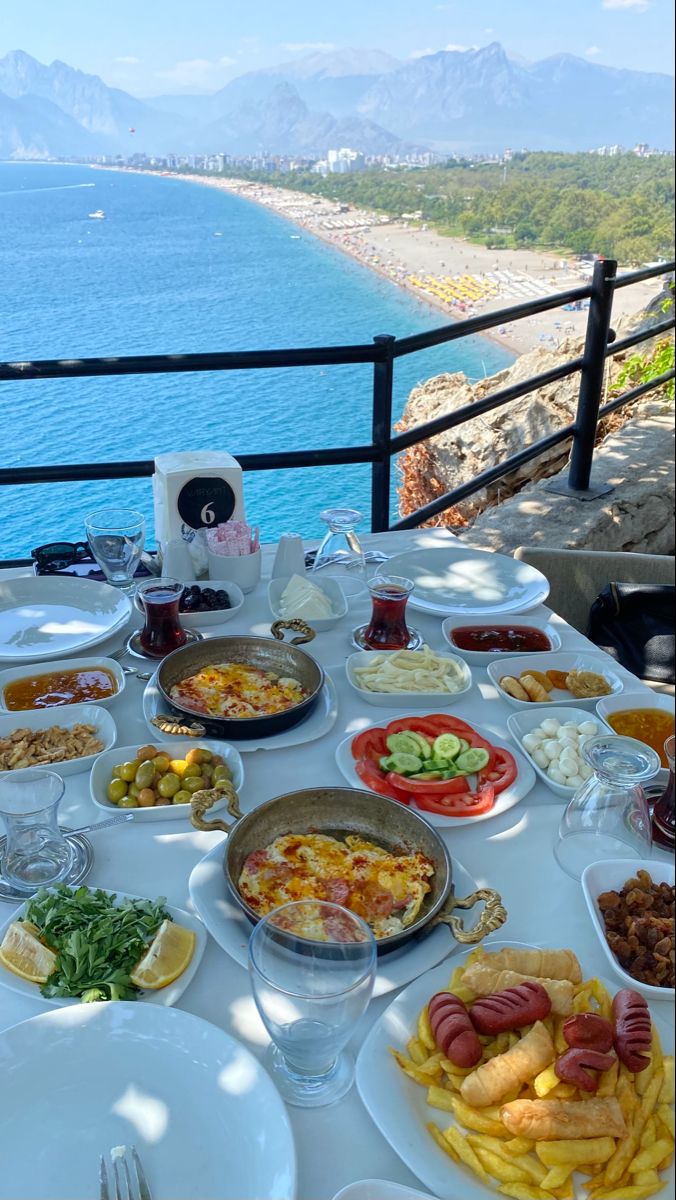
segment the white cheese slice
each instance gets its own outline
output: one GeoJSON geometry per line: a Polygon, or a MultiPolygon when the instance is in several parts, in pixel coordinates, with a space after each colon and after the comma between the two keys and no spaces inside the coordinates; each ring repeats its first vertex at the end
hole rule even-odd
{"type": "Polygon", "coordinates": [[[334,612],[331,602],[323,590],[306,578],[294,574],[282,593],[280,600],[280,615],[285,618],[300,618],[308,620],[329,618],[334,616],[334,612]]]}

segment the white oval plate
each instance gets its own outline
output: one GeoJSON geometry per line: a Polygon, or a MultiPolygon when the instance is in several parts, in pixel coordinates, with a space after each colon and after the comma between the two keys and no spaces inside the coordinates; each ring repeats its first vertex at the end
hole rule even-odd
{"type": "MultiPolygon", "coordinates": [[[[111,696],[94,700],[76,702],[82,704],[96,704],[100,706],[107,706],[125,690],[126,677],[119,663],[113,659],[102,656],[98,658],[94,656],[53,661],[49,660],[49,665],[44,667],[40,665],[30,668],[23,666],[11,668],[0,672],[0,713],[17,713],[43,710],[30,709],[20,710],[11,710],[7,708],[4,696],[5,687],[17,680],[36,678],[62,670],[81,670],[97,668],[103,668],[113,676],[117,689],[111,696]]],[[[69,705],[56,704],[49,706],[50,710],[67,707],[69,705]]]]}
{"type": "Polygon", "coordinates": [[[294,1143],[287,1112],[272,1082],[250,1051],[223,1030],[179,1009],[151,1009],[139,1003],[119,1002],[75,1006],[68,1010],[44,1012],[0,1034],[4,1086],[0,1094],[0,1124],[3,1134],[0,1200],[90,1200],[98,1194],[98,1157],[117,1145],[137,1146],[152,1197],[176,1200],[240,1200],[294,1200],[296,1173],[294,1143]]]}
{"type": "Polygon", "coordinates": [[[522,754],[526,757],[536,774],[551,791],[565,799],[570,799],[576,791],[576,787],[556,783],[548,775],[533,759],[531,755],[522,744],[523,737],[540,725],[543,720],[550,718],[558,720],[561,724],[570,721],[580,724],[585,721],[595,721],[598,735],[603,733],[603,723],[584,709],[541,706],[534,704],[527,709],[523,704],[523,711],[510,715],[507,720],[507,727],[511,737],[522,754]]]}
{"type": "MultiPolygon", "coordinates": [[[[432,825],[444,828],[457,825],[474,824],[500,815],[519,803],[534,788],[536,777],[533,768],[520,750],[501,746],[504,739],[503,735],[472,722],[468,722],[479,735],[496,746],[509,750],[517,763],[517,776],[514,782],[497,796],[493,808],[486,813],[464,817],[448,817],[425,811],[412,802],[411,807],[428,821],[432,825]]],[[[338,745],[335,757],[339,769],[351,787],[369,789],[356,772],[351,749],[352,743],[357,734],[351,734],[338,745]]],[[[394,714],[389,719],[402,719],[394,714]]],[[[359,730],[360,735],[366,730],[359,730]]],[[[411,715],[404,712],[403,716],[411,715]]]]}
{"type": "MultiPolygon", "coordinates": [[[[135,1005],[140,1002],[154,1005],[169,1006],[175,1004],[190,983],[198,968],[206,947],[206,935],[202,922],[189,912],[166,904],[166,908],[173,921],[192,930],[196,935],[195,948],[190,962],[184,972],[175,980],[164,988],[140,992],[138,1001],[129,1002],[135,1005]]],[[[81,1001],[74,997],[60,997],[46,998],[42,996],[39,985],[23,979],[10,971],[0,963],[0,985],[49,1007],[60,1007],[81,1006],[81,1001]]],[[[0,944],[10,923],[20,918],[29,902],[27,900],[0,925],[0,944]]],[[[91,889],[101,890],[120,899],[145,899],[143,897],[109,889],[91,889]]],[[[84,1009],[92,1006],[85,1004],[84,1009]]]]}
{"type": "Polygon", "coordinates": [[[69,576],[32,576],[0,581],[0,660],[18,663],[55,659],[100,643],[126,625],[132,610],[131,601],[120,590],[101,582],[69,576]]]}
{"type": "MultiPolygon", "coordinates": [[[[266,738],[230,739],[228,743],[241,753],[255,751],[260,749],[271,750],[298,745],[320,738],[332,728],[337,718],[338,710],[338,701],[335,687],[328,674],[325,674],[325,682],[316,705],[308,717],[296,726],[266,738]]],[[[152,718],[167,708],[159,692],[153,677],[146,686],[143,698],[143,714],[151,734],[160,736],[172,742],[174,735],[163,733],[152,724],[152,718]]],[[[175,735],[180,739],[181,735],[175,735]]]]}
{"type": "Polygon", "coordinates": [[[386,659],[398,651],[358,651],[348,656],[345,666],[348,683],[360,699],[376,707],[404,707],[416,709],[429,709],[435,706],[445,707],[452,704],[471,689],[473,681],[471,671],[466,662],[455,654],[444,653],[441,657],[451,661],[461,670],[463,677],[462,685],[457,692],[374,692],[359,686],[354,667],[367,665],[378,653],[386,659]]]}
{"type": "Polygon", "coordinates": [[[484,665],[496,659],[496,650],[478,651],[461,649],[453,641],[451,635],[453,630],[468,627],[486,626],[491,627],[508,624],[517,625],[530,625],[545,633],[552,645],[548,651],[529,651],[504,653],[504,657],[514,658],[518,655],[529,655],[551,653],[559,650],[561,646],[561,638],[556,628],[549,621],[547,617],[528,617],[510,623],[502,618],[481,617],[470,620],[456,617],[448,617],[442,623],[442,633],[452,652],[461,657],[471,665],[484,665]]]}
{"type": "Polygon", "coordinates": [[[410,578],[415,585],[408,604],[422,611],[439,615],[456,614],[467,616],[481,616],[525,612],[546,600],[551,587],[545,576],[529,565],[505,555],[474,549],[459,542],[457,546],[414,550],[393,556],[385,565],[386,573],[410,578]]]}
{"type": "Polygon", "coordinates": [[[95,727],[98,738],[103,742],[103,748],[95,753],[78,758],[58,762],[39,764],[42,768],[54,771],[63,777],[73,775],[90,769],[99,755],[115,746],[117,735],[116,725],[110,713],[96,704],[88,703],[68,705],[56,708],[23,711],[0,716],[0,739],[9,735],[16,729],[25,728],[32,730],[43,730],[51,727],[70,728],[77,724],[87,724],[95,727]]]}
{"type": "MultiPolygon", "coordinates": [[[[201,590],[207,587],[228,592],[232,606],[228,609],[211,610],[202,612],[183,612],[179,614],[181,624],[188,629],[198,629],[216,626],[224,624],[233,618],[243,606],[244,600],[244,594],[238,585],[228,581],[202,582],[193,580],[185,583],[185,587],[199,586],[201,590]]],[[[137,592],[134,601],[134,606],[141,615],[145,618],[145,611],[137,592]]]]}
{"type": "MultiPolygon", "coordinates": [[[[225,842],[221,841],[194,867],[189,880],[190,898],[208,931],[223,950],[236,962],[246,970],[248,966],[248,943],[253,927],[242,910],[230,896],[226,886],[223,865],[225,842]]],[[[404,985],[462,948],[454,939],[448,927],[440,925],[426,936],[413,940],[405,946],[378,959],[378,967],[373,997],[378,997],[404,985]]],[[[460,897],[472,894],[478,886],[461,864],[454,857],[452,862],[454,893],[460,897]]],[[[464,919],[467,925],[473,920],[472,910],[464,919]]]]}
{"type": "MultiPolygon", "coordinates": [[[[117,747],[100,755],[95,761],[90,778],[90,795],[94,804],[109,815],[118,812],[130,813],[136,821],[157,821],[190,818],[191,804],[166,805],[121,809],[107,799],[107,787],[112,777],[112,768],[120,763],[132,760],[139,747],[137,743],[126,747],[117,747]]],[[[165,751],[173,758],[181,758],[191,749],[204,748],[222,756],[232,773],[233,788],[240,793],[244,779],[243,761],[236,749],[227,743],[196,739],[177,739],[169,741],[159,739],[148,743],[157,746],[158,750],[165,751]]],[[[214,812],[226,806],[226,797],[211,807],[209,812],[214,812]]]]}
{"type": "MultiPolygon", "coordinates": [[[[569,672],[574,669],[592,671],[604,676],[612,690],[612,695],[619,695],[623,690],[624,684],[618,675],[605,664],[612,661],[605,655],[594,656],[586,653],[562,652],[556,654],[535,656],[523,656],[507,659],[501,658],[492,660],[488,665],[487,670],[489,678],[497,690],[499,697],[512,706],[522,711],[529,710],[533,705],[547,707],[546,702],[536,701],[522,701],[511,696],[500,685],[499,680],[504,676],[518,677],[532,669],[542,672],[552,669],[569,672]]],[[[587,699],[573,696],[570,692],[555,688],[549,693],[552,706],[566,706],[594,710],[599,700],[598,696],[587,699]]]]}
{"type": "Polygon", "coordinates": [[[673,1005],[675,988],[663,988],[646,984],[635,979],[621,966],[607,942],[604,921],[598,903],[599,894],[612,890],[620,892],[627,880],[635,876],[639,870],[647,871],[655,883],[667,883],[674,887],[675,873],[674,861],[668,862],[656,860],[635,859],[619,860],[602,860],[589,865],[583,872],[581,879],[582,890],[596,936],[610,966],[625,987],[640,992],[647,1000],[670,1001],[673,1005]]]}
{"type": "MultiPolygon", "coordinates": [[[[372,1028],[363,1045],[357,1060],[356,1081],[364,1105],[382,1134],[407,1166],[435,1196],[445,1200],[484,1200],[499,1197],[497,1181],[493,1186],[486,1186],[464,1166],[456,1165],[436,1144],[425,1126],[431,1121],[444,1128],[456,1123],[453,1115],[427,1106],[425,1089],[404,1075],[389,1051],[390,1046],[406,1053],[406,1043],[416,1030],[417,1017],[422,1007],[436,991],[447,988],[451,972],[444,963],[411,984],[393,1001],[372,1028]]],[[[653,1010],[652,1017],[663,1041],[665,1053],[673,1053],[674,1041],[673,1021],[669,1022],[653,1010]]],[[[493,941],[483,943],[485,949],[524,945],[516,942],[493,941]]],[[[662,1175],[665,1181],[674,1181],[674,1166],[662,1175]]],[[[613,994],[620,989],[605,978],[604,983],[613,994]]],[[[580,1187],[576,1193],[580,1200],[587,1195],[580,1187]]],[[[664,1192],[665,1197],[673,1191],[673,1183],[664,1192]]],[[[452,966],[458,966],[456,957],[452,966]]]]}
{"type": "Polygon", "coordinates": [[[644,686],[641,690],[631,691],[627,690],[618,695],[607,696],[600,699],[596,704],[596,712],[599,718],[615,733],[608,719],[612,714],[622,711],[636,709],[660,710],[674,716],[676,706],[674,696],[668,694],[655,692],[644,686]]]}

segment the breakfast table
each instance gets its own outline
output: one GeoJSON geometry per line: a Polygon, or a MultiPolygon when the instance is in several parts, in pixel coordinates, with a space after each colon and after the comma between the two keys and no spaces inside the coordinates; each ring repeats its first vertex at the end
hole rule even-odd
{"type": "MultiPolygon", "coordinates": [[[[462,865],[478,886],[497,889],[508,912],[508,922],[495,937],[534,945],[573,946],[587,975],[610,973],[585,906],[580,884],[559,869],[552,847],[565,802],[538,779],[529,794],[511,809],[488,820],[440,829],[453,859],[462,865]]],[[[335,759],[335,749],[345,736],[404,712],[404,708],[381,709],[360,701],[346,680],[345,659],[352,652],[351,629],[368,618],[370,607],[367,593],[350,600],[347,616],[306,647],[332,678],[337,697],[337,717],[331,729],[318,739],[282,749],[243,753],[245,778],[239,801],[245,813],[272,797],[301,788],[346,785],[335,759]]],[[[425,1190],[377,1129],[354,1087],[339,1103],[320,1109],[288,1108],[297,1153],[297,1195],[300,1200],[329,1200],[345,1185],[361,1179],[382,1179],[425,1190]]],[[[165,896],[169,904],[190,910],[189,877],[197,863],[228,835],[193,830],[186,815],[185,821],[131,822],[90,835],[96,856],[87,884],[150,897],[165,896]]],[[[255,1007],[247,973],[209,937],[204,958],[177,1006],[230,1033],[262,1059],[268,1039],[255,1007]]],[[[511,744],[505,721],[514,710],[499,696],[484,667],[472,665],[473,687],[444,711],[491,729],[505,747],[511,744]]],[[[261,580],[232,621],[206,629],[204,636],[234,634],[269,635],[271,618],[266,592],[275,546],[264,546],[261,580]]],[[[143,682],[130,673],[124,691],[108,708],[116,724],[119,745],[152,742],[142,711],[143,682]]],[[[90,800],[88,772],[68,776],[60,813],[61,824],[74,828],[97,822],[105,815],[90,800]]],[[[367,535],[363,546],[392,554],[410,548],[459,545],[450,533],[436,529],[367,535]]],[[[561,650],[586,651],[602,658],[632,691],[651,691],[542,605],[527,616],[549,617],[561,636],[561,650]]],[[[48,1004],[37,994],[31,998],[0,988],[0,1030],[44,1012],[48,1004]]],[[[408,617],[435,652],[450,652],[441,632],[441,617],[409,610],[408,617]]],[[[354,1032],[350,1049],[356,1055],[369,1029],[397,993],[375,997],[354,1032]]],[[[101,655],[122,645],[120,635],[96,648],[101,655]]],[[[670,855],[656,848],[651,852],[655,861],[668,861],[670,855]]],[[[148,669],[137,659],[126,658],[124,663],[141,671],[148,669]]],[[[671,1009],[666,1000],[656,1005],[669,1021],[671,1009]]],[[[449,956],[463,949],[449,936],[449,956]]],[[[141,618],[134,610],[129,628],[140,626],[141,618]]],[[[0,572],[0,581],[18,572],[0,572]]],[[[455,961],[448,957],[449,978],[455,961]]]]}

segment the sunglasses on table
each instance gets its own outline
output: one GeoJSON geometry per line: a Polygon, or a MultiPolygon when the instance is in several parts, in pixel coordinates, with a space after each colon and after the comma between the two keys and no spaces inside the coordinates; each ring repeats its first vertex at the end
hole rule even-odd
{"type": "Polygon", "coordinates": [[[37,565],[39,571],[44,572],[52,571],[56,572],[78,563],[95,561],[88,543],[84,542],[71,543],[63,542],[53,542],[37,548],[31,551],[31,556],[37,565]]]}

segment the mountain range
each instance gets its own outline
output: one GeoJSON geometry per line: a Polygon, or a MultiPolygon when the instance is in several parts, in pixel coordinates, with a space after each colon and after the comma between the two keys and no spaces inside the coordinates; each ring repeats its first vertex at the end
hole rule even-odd
{"type": "Polygon", "coordinates": [[[347,146],[371,155],[400,154],[429,147],[440,153],[494,152],[506,147],[574,151],[615,143],[630,146],[640,141],[667,150],[674,142],[674,79],[668,75],[610,68],[564,53],[533,64],[511,58],[497,42],[479,49],[434,52],[403,63],[379,50],[344,50],[312,54],[278,66],[241,75],[212,95],[166,95],[142,100],[57,60],[46,66],[19,49],[0,59],[0,158],[18,158],[181,153],[282,154],[321,157],[332,147],[347,146]]]}

